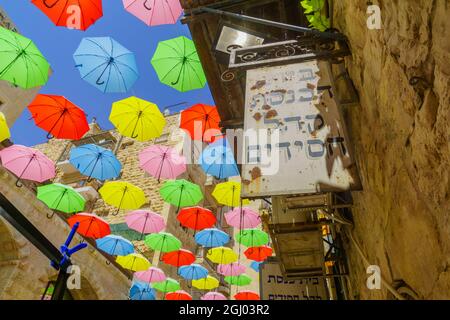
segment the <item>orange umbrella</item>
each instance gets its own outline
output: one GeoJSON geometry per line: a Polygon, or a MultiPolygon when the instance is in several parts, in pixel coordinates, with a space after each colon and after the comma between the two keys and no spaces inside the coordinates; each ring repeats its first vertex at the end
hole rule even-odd
{"type": "Polygon", "coordinates": [[[220,129],[219,125],[220,121],[220,117],[215,106],[210,106],[202,104],[197,104],[181,112],[181,116],[180,127],[188,132],[192,140],[195,140],[205,142],[212,142],[220,136],[220,129]]]}
{"type": "Polygon", "coordinates": [[[181,223],[182,226],[195,230],[202,230],[206,228],[211,228],[216,222],[216,218],[214,214],[209,210],[205,208],[200,207],[190,207],[181,209],[176,219],[181,223]]]}
{"type": "Polygon", "coordinates": [[[75,225],[75,223],[79,222],[79,226],[77,230],[78,233],[86,237],[97,239],[99,239],[111,234],[110,226],[106,221],[97,216],[93,214],[85,213],[79,213],[74,215],[67,220],[71,228],[75,225]]]}
{"type": "Polygon", "coordinates": [[[185,291],[183,290],[178,290],[178,291],[167,293],[165,297],[166,300],[192,300],[192,296],[185,291]]]}
{"type": "Polygon", "coordinates": [[[260,300],[260,296],[256,293],[252,291],[242,291],[233,296],[237,300],[260,300]]]}
{"type": "Polygon", "coordinates": [[[258,262],[262,262],[263,261],[268,257],[272,255],[272,248],[268,246],[264,245],[263,246],[255,247],[249,247],[244,253],[246,257],[250,260],[253,260],[258,262]]]}
{"type": "Polygon", "coordinates": [[[192,264],[195,260],[195,257],[193,253],[189,251],[184,249],[179,250],[166,253],[162,256],[162,260],[167,264],[177,267],[177,268],[184,265],[188,265],[192,264]]]}

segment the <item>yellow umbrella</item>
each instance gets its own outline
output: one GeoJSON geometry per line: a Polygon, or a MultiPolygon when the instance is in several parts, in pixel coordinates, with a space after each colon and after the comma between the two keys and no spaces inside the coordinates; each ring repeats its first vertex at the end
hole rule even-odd
{"type": "Polygon", "coordinates": [[[216,248],[209,249],[207,253],[207,258],[214,263],[221,264],[229,264],[238,261],[238,256],[231,248],[225,247],[214,247],[216,248]]]}
{"type": "Polygon", "coordinates": [[[192,286],[198,289],[203,290],[209,290],[217,288],[219,285],[219,281],[215,278],[211,276],[208,275],[207,277],[198,279],[196,280],[192,280],[192,286]]]}
{"type": "Polygon", "coordinates": [[[140,254],[132,253],[125,256],[119,256],[116,258],[116,262],[124,268],[129,270],[136,271],[144,271],[148,269],[151,265],[149,261],[142,255],[140,254]]]}
{"type": "Polygon", "coordinates": [[[3,113],[1,111],[0,114],[0,142],[10,138],[10,134],[9,127],[8,127],[6,119],[3,113]]]}
{"type": "Polygon", "coordinates": [[[141,141],[146,141],[158,137],[162,134],[166,121],[156,104],[155,104],[133,96],[113,103],[111,113],[109,119],[123,136],[126,136],[141,141]]]}
{"type": "Polygon", "coordinates": [[[115,207],[118,209],[115,215],[117,215],[120,209],[138,209],[147,202],[145,195],[142,189],[130,183],[126,182],[112,181],[114,182],[107,182],[98,190],[101,196],[106,203],[115,207]]]}
{"type": "MultiPolygon", "coordinates": [[[[241,184],[237,182],[231,181],[220,183],[216,185],[212,193],[213,196],[219,204],[220,204],[232,207],[238,207],[241,203],[241,199],[240,195],[241,191],[241,184]]],[[[249,203],[249,199],[243,199],[241,204],[245,205],[249,203]]]]}

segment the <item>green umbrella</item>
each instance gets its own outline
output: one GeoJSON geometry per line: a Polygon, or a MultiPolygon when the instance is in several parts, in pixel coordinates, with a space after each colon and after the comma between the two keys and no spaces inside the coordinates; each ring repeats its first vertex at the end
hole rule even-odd
{"type": "Polygon", "coordinates": [[[50,68],[49,64],[40,51],[31,40],[19,34],[2,27],[0,27],[0,79],[5,80],[15,85],[26,89],[41,86],[47,82],[50,68]]]}
{"type": "Polygon", "coordinates": [[[184,207],[194,206],[200,202],[203,198],[202,192],[199,186],[186,180],[182,179],[176,180],[170,180],[166,181],[160,189],[160,194],[163,199],[167,202],[173,205],[177,206],[177,208],[184,207]]]}
{"type": "Polygon", "coordinates": [[[255,247],[264,245],[268,243],[269,241],[269,237],[267,233],[261,230],[257,229],[242,229],[236,236],[236,241],[241,244],[248,247],[255,247]]]}
{"type": "Polygon", "coordinates": [[[181,248],[181,241],[170,233],[162,232],[150,234],[145,237],[145,244],[153,250],[157,251],[166,252],[170,252],[178,250],[181,248]]]}
{"type": "Polygon", "coordinates": [[[160,291],[165,293],[169,292],[173,292],[179,290],[180,290],[180,286],[179,282],[173,279],[168,277],[165,281],[153,283],[153,288],[160,291]]]}
{"type": "Polygon", "coordinates": [[[225,276],[224,278],[225,282],[226,282],[232,285],[243,286],[249,285],[252,281],[251,277],[245,274],[240,274],[242,275],[234,276],[225,276]]]}
{"type": "Polygon", "coordinates": [[[151,62],[161,82],[174,88],[179,91],[184,92],[195,89],[203,88],[206,83],[206,78],[193,41],[183,36],[181,36],[176,38],[160,42],[159,42],[151,62]]]}
{"type": "MultiPolygon", "coordinates": [[[[76,191],[72,187],[57,183],[37,187],[37,198],[46,204],[49,208],[63,212],[68,213],[72,213],[79,212],[83,211],[85,204],[86,200],[76,191]]],[[[47,217],[51,218],[53,215],[47,217]]]]}

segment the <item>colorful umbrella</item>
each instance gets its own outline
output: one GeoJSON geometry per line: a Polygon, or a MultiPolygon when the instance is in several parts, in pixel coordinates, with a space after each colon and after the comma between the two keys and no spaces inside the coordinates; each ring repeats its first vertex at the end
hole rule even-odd
{"type": "Polygon", "coordinates": [[[0,142],[10,138],[10,131],[8,126],[7,121],[3,113],[1,111],[0,113],[0,142]]]}
{"type": "Polygon", "coordinates": [[[139,76],[134,54],[110,37],[96,37],[92,38],[83,38],[79,46],[74,54],[74,60],[82,78],[89,83],[105,93],[122,93],[126,92],[132,87],[139,76]]]}
{"type": "Polygon", "coordinates": [[[145,195],[142,189],[130,183],[126,182],[113,181],[105,183],[99,190],[99,192],[103,199],[106,203],[115,207],[118,208],[117,212],[112,215],[117,215],[121,209],[138,209],[147,202],[145,195]]]}
{"type": "Polygon", "coordinates": [[[16,86],[26,89],[42,86],[47,83],[50,69],[50,65],[39,50],[31,40],[5,28],[0,27],[0,79],[5,80],[16,86]]]}
{"type": "Polygon", "coordinates": [[[16,182],[16,186],[21,187],[20,180],[23,179],[39,182],[43,182],[50,179],[54,178],[56,174],[54,163],[46,156],[41,152],[35,149],[19,145],[13,145],[0,151],[0,158],[3,166],[18,177],[16,182]]]}
{"type": "Polygon", "coordinates": [[[153,233],[157,233],[163,230],[166,226],[164,219],[162,216],[154,212],[145,210],[138,210],[127,213],[125,220],[129,228],[141,233],[141,239],[143,234],[153,233]]]}
{"type": "Polygon", "coordinates": [[[190,207],[181,209],[177,216],[177,220],[181,223],[182,226],[195,230],[201,230],[212,227],[216,222],[217,220],[215,216],[210,210],[198,206],[196,207],[190,207]]]}
{"type": "Polygon", "coordinates": [[[142,142],[158,137],[162,134],[166,121],[156,104],[147,101],[133,96],[113,103],[109,119],[123,136],[132,138],[142,142]]]}
{"type": "Polygon", "coordinates": [[[237,262],[233,262],[235,263],[225,264],[219,264],[217,267],[217,272],[222,275],[227,276],[237,276],[241,274],[245,273],[245,266],[237,262]]]}
{"type": "Polygon", "coordinates": [[[153,284],[153,288],[160,291],[165,293],[168,292],[173,292],[179,290],[180,290],[180,286],[179,282],[171,278],[167,277],[166,280],[165,280],[161,282],[157,282],[153,284]]]}
{"type": "Polygon", "coordinates": [[[175,24],[181,15],[183,10],[179,1],[177,0],[123,0],[123,4],[126,10],[148,25],[149,26],[154,26],[168,24],[175,24]]]}
{"type": "Polygon", "coordinates": [[[174,148],[160,145],[154,145],[142,150],[139,154],[139,164],[142,169],[154,177],[160,182],[160,178],[169,179],[174,179],[178,176],[186,171],[186,161],[185,157],[180,155],[174,148]]]}
{"type": "Polygon", "coordinates": [[[223,294],[216,292],[208,292],[199,299],[204,300],[227,300],[227,299],[223,294]]]}
{"type": "Polygon", "coordinates": [[[214,131],[220,132],[220,126],[219,128],[220,118],[216,107],[202,104],[197,104],[181,112],[180,128],[186,130],[192,140],[207,142],[211,142],[215,140],[214,131]]]}
{"type": "Polygon", "coordinates": [[[209,228],[201,231],[195,235],[195,239],[196,243],[203,246],[208,248],[215,247],[220,247],[224,245],[230,241],[230,236],[226,233],[218,229],[214,228],[209,228]]]}
{"type": "Polygon", "coordinates": [[[207,253],[207,257],[211,262],[219,264],[229,264],[238,260],[238,256],[231,248],[225,247],[217,247],[210,249],[207,253]]]}
{"type": "Polygon", "coordinates": [[[195,262],[195,257],[193,253],[189,251],[184,249],[181,249],[176,251],[165,253],[162,257],[162,261],[167,264],[177,267],[177,268],[182,266],[189,265],[195,262]]]}
{"type": "Polygon", "coordinates": [[[271,247],[264,245],[262,246],[254,247],[250,247],[246,249],[244,253],[247,258],[247,259],[252,260],[259,262],[261,262],[267,259],[267,257],[273,256],[272,255],[273,251],[271,247]]]}
{"type": "Polygon", "coordinates": [[[149,267],[147,270],[143,271],[139,271],[134,274],[135,278],[139,280],[148,283],[161,282],[166,280],[166,276],[162,270],[158,268],[154,267],[149,267]]]}
{"type": "MultiPolygon", "coordinates": [[[[216,185],[212,193],[212,195],[220,205],[221,204],[227,206],[233,207],[237,207],[241,205],[241,200],[240,196],[241,190],[241,184],[237,182],[231,181],[220,183],[216,185]]],[[[248,204],[250,202],[246,199],[242,199],[242,205],[248,204]]]]}
{"type": "Polygon", "coordinates": [[[75,223],[79,222],[79,226],[77,230],[78,233],[86,237],[97,239],[102,238],[112,233],[111,232],[109,224],[104,220],[94,214],[84,213],[78,213],[69,218],[68,222],[71,228],[75,225],[75,223]]]}
{"type": "Polygon", "coordinates": [[[159,42],[151,62],[157,74],[160,81],[165,84],[174,88],[179,91],[184,92],[195,89],[203,88],[206,83],[206,78],[193,41],[183,36],[181,36],[176,38],[160,42],[159,42]]]}
{"type": "Polygon", "coordinates": [[[192,300],[192,296],[185,291],[183,290],[176,290],[178,291],[168,293],[165,295],[165,299],[168,300],[192,300]]]}
{"type": "Polygon", "coordinates": [[[85,112],[63,96],[38,94],[28,107],[34,120],[36,125],[48,132],[47,137],[49,140],[52,136],[61,139],[79,140],[90,129],[87,121],[85,112]]]}
{"type": "MultiPolygon", "coordinates": [[[[41,201],[45,203],[49,208],[63,212],[67,213],[71,213],[80,212],[84,210],[86,200],[76,191],[72,187],[64,185],[58,183],[48,184],[49,185],[39,186],[37,189],[37,198],[41,201]]],[[[49,218],[53,217],[54,212],[52,215],[47,217],[49,218]]]]}
{"type": "Polygon", "coordinates": [[[176,206],[177,206],[177,210],[182,207],[194,206],[203,199],[203,195],[201,190],[199,186],[184,179],[180,179],[178,180],[170,180],[166,181],[160,189],[160,194],[164,201],[176,206]]]}
{"type": "Polygon", "coordinates": [[[187,280],[196,280],[207,277],[208,273],[208,270],[204,267],[198,264],[191,264],[189,265],[181,266],[178,272],[180,276],[187,280]]]}
{"type": "Polygon", "coordinates": [[[255,292],[251,291],[241,291],[235,295],[234,296],[235,299],[238,300],[260,300],[260,296],[255,292]]]}
{"type": "Polygon", "coordinates": [[[236,228],[241,229],[255,228],[261,224],[261,219],[258,213],[249,208],[244,207],[244,208],[238,207],[240,208],[236,208],[224,214],[227,224],[236,228]]]}
{"type": "Polygon", "coordinates": [[[109,150],[93,144],[86,144],[75,148],[71,148],[69,162],[82,174],[88,177],[88,182],[93,178],[100,180],[105,180],[117,178],[120,174],[122,168],[121,164],[114,154],[109,150]]]}
{"type": "Polygon", "coordinates": [[[70,0],[66,1],[56,0],[32,0],[32,3],[36,6],[57,26],[62,26],[71,29],[85,30],[97,21],[103,15],[102,8],[102,0],[70,0]]]}
{"type": "Polygon", "coordinates": [[[261,230],[257,229],[242,229],[235,237],[236,241],[241,244],[248,247],[255,247],[265,245],[269,242],[269,237],[267,233],[261,230]]]}
{"type": "Polygon", "coordinates": [[[209,290],[217,288],[219,285],[219,281],[215,278],[211,276],[208,275],[207,277],[200,279],[196,280],[192,280],[192,286],[198,289],[203,290],[209,290]]]}
{"type": "Polygon", "coordinates": [[[245,274],[239,274],[241,275],[233,276],[226,276],[224,277],[224,281],[232,285],[240,286],[244,286],[249,285],[252,281],[251,277],[245,274]]]}
{"type": "Polygon", "coordinates": [[[259,272],[260,270],[260,268],[261,262],[253,261],[252,262],[250,265],[250,269],[251,267],[255,272],[259,272]]]}
{"type": "Polygon", "coordinates": [[[148,283],[134,282],[130,290],[129,294],[130,300],[156,300],[156,295],[155,291],[148,283]]]}
{"type": "Polygon", "coordinates": [[[116,258],[116,262],[124,268],[129,270],[136,271],[142,271],[146,270],[151,266],[149,261],[143,255],[135,253],[131,253],[125,256],[119,256],[116,258]]]}
{"type": "Polygon", "coordinates": [[[129,254],[134,253],[134,247],[132,243],[128,240],[120,236],[114,235],[110,235],[96,240],[97,248],[111,255],[121,256],[125,256],[129,254]]]}
{"type": "Polygon", "coordinates": [[[228,145],[228,139],[224,138],[218,140],[211,144],[207,146],[200,156],[199,163],[201,167],[206,174],[212,175],[220,179],[225,179],[234,176],[239,176],[240,174],[237,166],[235,161],[233,152],[228,145]]]}
{"type": "Polygon", "coordinates": [[[145,236],[145,244],[153,250],[163,252],[170,252],[178,250],[181,248],[181,241],[170,233],[162,232],[158,233],[155,233],[145,236]]]}

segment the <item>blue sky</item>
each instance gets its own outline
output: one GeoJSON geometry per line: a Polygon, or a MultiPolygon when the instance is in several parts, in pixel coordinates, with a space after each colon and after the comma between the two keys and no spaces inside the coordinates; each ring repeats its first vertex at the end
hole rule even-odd
{"type": "MultiPolygon", "coordinates": [[[[160,83],[150,63],[151,58],[159,41],[181,36],[191,37],[187,26],[180,24],[150,27],[123,9],[122,0],[103,0],[103,6],[104,16],[86,31],[71,30],[61,27],[57,27],[36,7],[28,0],[0,0],[0,5],[17,26],[21,34],[32,39],[52,66],[53,74],[46,85],[41,89],[40,93],[62,95],[84,109],[88,116],[88,121],[95,117],[102,128],[109,129],[113,127],[108,119],[112,102],[134,95],[143,99],[156,103],[161,109],[165,106],[187,101],[187,105],[170,109],[175,112],[199,102],[214,105],[208,86],[202,89],[181,93],[172,88],[160,83]],[[81,79],[77,70],[72,56],[83,37],[95,37],[97,36],[110,36],[127,48],[135,53],[140,74],[140,78],[129,92],[124,94],[105,94],[81,79]]],[[[46,141],[46,132],[35,126],[26,107],[24,112],[11,129],[13,143],[30,146],[46,141]]]]}

